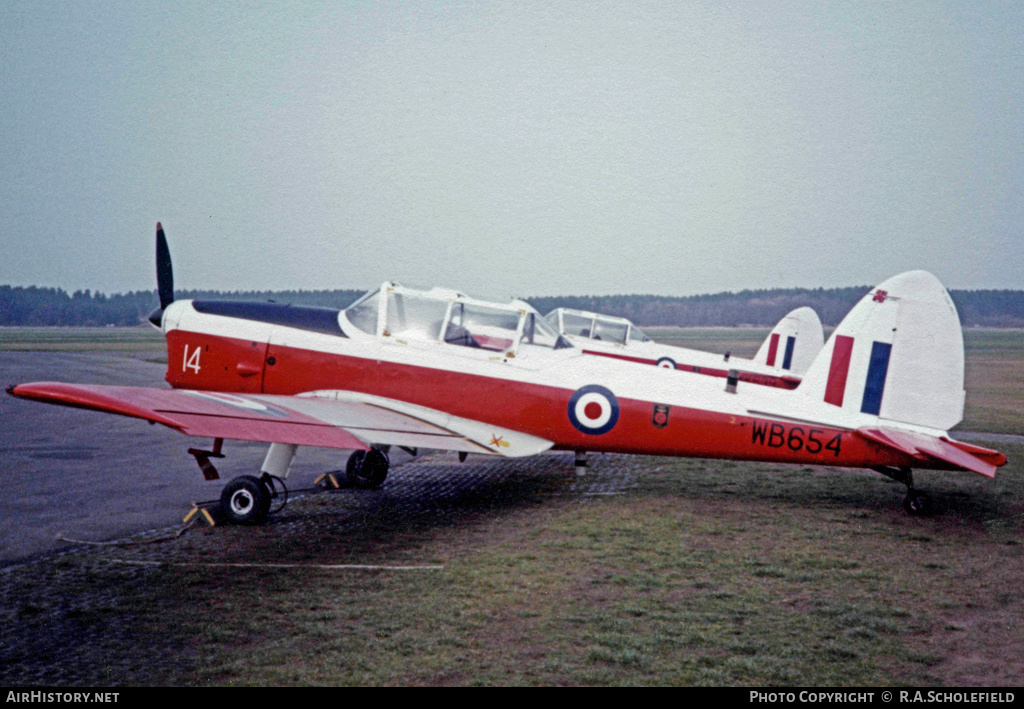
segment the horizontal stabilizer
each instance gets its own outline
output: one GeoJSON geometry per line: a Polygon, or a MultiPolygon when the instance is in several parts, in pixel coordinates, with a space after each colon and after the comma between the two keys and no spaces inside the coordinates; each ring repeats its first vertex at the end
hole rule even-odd
{"type": "Polygon", "coordinates": [[[875,443],[904,453],[918,459],[933,459],[945,462],[956,468],[974,472],[987,477],[994,477],[997,467],[1006,463],[1006,457],[997,452],[948,439],[910,431],[885,427],[865,427],[855,430],[857,435],[875,443]]]}

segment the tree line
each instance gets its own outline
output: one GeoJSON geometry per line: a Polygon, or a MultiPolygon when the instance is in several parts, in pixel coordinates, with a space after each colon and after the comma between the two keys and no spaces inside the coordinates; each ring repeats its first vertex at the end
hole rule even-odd
{"type": "MultiPolygon", "coordinates": [[[[683,297],[669,297],[648,295],[566,296],[525,299],[544,314],[557,307],[566,307],[624,317],[641,326],[772,326],[793,309],[804,306],[813,308],[825,326],[836,326],[863,296],[872,290],[873,286],[838,288],[749,290],[683,297]]],[[[1024,327],[1024,290],[951,290],[950,294],[964,327],[1024,327]]]]}
{"type": "MultiPolygon", "coordinates": [[[[156,291],[132,291],[127,293],[108,295],[88,290],[69,293],[59,288],[29,287],[14,287],[0,284],[0,326],[132,326],[145,323],[150,313],[158,307],[159,300],[156,291]]],[[[230,292],[202,290],[179,290],[174,292],[176,299],[252,300],[343,308],[362,295],[363,291],[353,290],[236,291],[230,292]]]]}
{"type": "MultiPolygon", "coordinates": [[[[544,314],[557,307],[566,307],[628,318],[639,326],[772,326],[788,312],[803,305],[813,308],[826,326],[837,325],[862,296],[871,290],[870,286],[839,288],[748,290],[682,297],[636,295],[523,297],[544,314]]],[[[69,293],[59,288],[0,286],[0,326],[130,326],[142,324],[158,305],[156,291],[138,291],[109,295],[88,290],[69,293]]],[[[1024,290],[952,290],[951,295],[964,327],[1024,327],[1024,290]]],[[[231,292],[184,290],[175,292],[178,299],[256,300],[339,308],[345,308],[362,295],[361,290],[235,291],[231,292]]]]}

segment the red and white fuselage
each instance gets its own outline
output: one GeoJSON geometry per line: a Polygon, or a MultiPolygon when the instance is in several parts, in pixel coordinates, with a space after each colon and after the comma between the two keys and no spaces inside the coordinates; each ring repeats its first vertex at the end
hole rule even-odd
{"type": "MultiPolygon", "coordinates": [[[[880,424],[877,415],[854,412],[793,392],[741,384],[731,392],[721,379],[587,356],[550,333],[540,333],[540,317],[526,307],[479,302],[449,291],[418,292],[387,283],[383,288],[337,316],[291,317],[286,306],[232,306],[189,301],[171,303],[162,319],[170,356],[166,378],[173,388],[239,394],[297,397],[304,400],[359,399],[416,412],[417,408],[495,428],[490,446],[498,455],[529,455],[545,448],[711,458],[727,458],[861,467],[959,468],[946,456],[923,455],[912,446],[894,446],[863,430],[880,424]],[[453,310],[470,312],[457,322],[453,310]]],[[[906,436],[948,441],[940,446],[1000,463],[984,449],[948,440],[945,431],[901,421],[898,427],[906,436]]]]}

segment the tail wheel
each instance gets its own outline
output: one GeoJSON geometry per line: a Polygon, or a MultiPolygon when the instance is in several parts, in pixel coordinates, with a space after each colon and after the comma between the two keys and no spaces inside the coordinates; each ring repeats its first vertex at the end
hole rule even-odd
{"type": "Polygon", "coordinates": [[[904,508],[910,514],[916,516],[922,516],[930,514],[932,510],[932,504],[930,496],[926,493],[913,490],[909,490],[904,500],[904,508]]]}
{"type": "Polygon", "coordinates": [[[223,488],[220,499],[221,510],[227,519],[236,524],[245,525],[256,525],[262,523],[267,516],[271,502],[271,494],[265,483],[255,476],[239,476],[231,481],[223,488]]]}
{"type": "Polygon", "coordinates": [[[389,466],[389,460],[387,454],[382,451],[376,450],[363,451],[359,450],[352,453],[348,460],[346,468],[346,475],[350,483],[357,487],[371,489],[379,487],[386,478],[389,466]]]}

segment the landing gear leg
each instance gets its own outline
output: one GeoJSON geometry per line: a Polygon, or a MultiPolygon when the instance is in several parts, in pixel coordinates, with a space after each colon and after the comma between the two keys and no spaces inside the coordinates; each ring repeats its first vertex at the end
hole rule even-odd
{"type": "Polygon", "coordinates": [[[350,483],[357,487],[368,489],[374,489],[380,487],[387,475],[390,463],[387,453],[381,450],[372,449],[367,451],[359,450],[355,451],[350,455],[346,467],[346,475],[350,483]]]}
{"type": "Polygon", "coordinates": [[[293,444],[272,443],[269,448],[266,456],[260,470],[262,474],[269,475],[283,480],[287,478],[291,464],[297,450],[298,446],[293,444]]]}
{"type": "Polygon", "coordinates": [[[574,466],[576,475],[581,476],[585,475],[587,471],[588,463],[586,455],[586,451],[577,450],[575,453],[574,466]]]}
{"type": "Polygon", "coordinates": [[[876,467],[874,470],[905,485],[908,490],[903,503],[905,511],[914,516],[923,516],[931,513],[932,509],[931,497],[926,492],[914,490],[912,471],[909,467],[894,468],[888,467],[876,467]]]}

